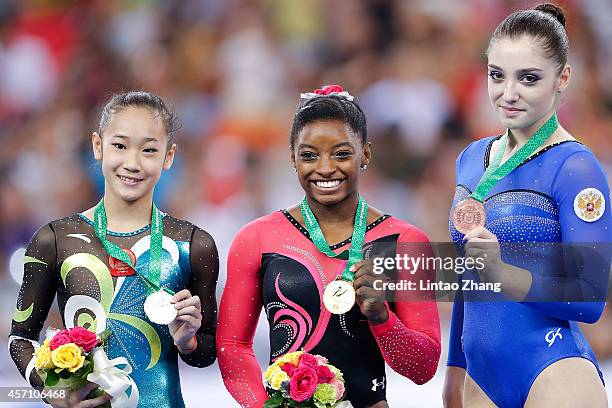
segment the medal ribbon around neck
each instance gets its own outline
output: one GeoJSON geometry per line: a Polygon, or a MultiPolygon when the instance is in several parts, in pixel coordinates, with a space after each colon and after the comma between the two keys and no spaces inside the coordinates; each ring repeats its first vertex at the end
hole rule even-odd
{"type": "Polygon", "coordinates": [[[161,211],[152,203],[151,227],[148,272],[147,276],[137,272],[134,264],[128,255],[117,245],[107,240],[107,221],[104,204],[103,198],[96,206],[94,210],[94,227],[95,233],[109,255],[124,262],[136,271],[146,284],[148,295],[162,289],[174,296],[174,292],[169,289],[160,287],[163,229],[162,216],[161,211]]]}
{"type": "Polygon", "coordinates": [[[305,198],[301,201],[301,210],[304,221],[311,238],[318,250],[329,257],[343,259],[349,259],[342,274],[342,279],[351,282],[354,280],[354,273],[350,271],[350,267],[354,264],[362,260],[362,249],[365,238],[368,208],[367,203],[359,196],[358,204],[355,216],[354,227],[352,235],[350,248],[347,255],[347,250],[337,255],[332,251],[327,242],[320,227],[305,198]]]}
{"type": "Polygon", "coordinates": [[[500,166],[501,160],[507,144],[509,129],[503,137],[502,143],[491,163],[481,178],[475,190],[470,197],[482,203],[484,199],[497,182],[506,176],[515,169],[537,150],[556,130],[559,125],[558,119],[555,112],[545,124],[541,126],[533,136],[515,153],[505,162],[500,166]]]}

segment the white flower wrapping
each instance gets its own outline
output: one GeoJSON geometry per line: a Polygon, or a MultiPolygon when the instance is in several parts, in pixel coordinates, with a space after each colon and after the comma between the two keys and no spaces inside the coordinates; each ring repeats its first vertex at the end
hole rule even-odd
{"type": "Polygon", "coordinates": [[[100,388],[112,396],[111,405],[114,408],[135,408],[139,400],[139,394],[138,389],[135,383],[129,376],[133,369],[125,357],[118,357],[110,361],[103,348],[96,348],[92,352],[94,367],[92,373],[88,374],[87,379],[89,381],[98,384],[100,388]],[[117,367],[122,365],[126,366],[123,369],[117,367]],[[130,389],[130,395],[126,392],[130,389]]]}

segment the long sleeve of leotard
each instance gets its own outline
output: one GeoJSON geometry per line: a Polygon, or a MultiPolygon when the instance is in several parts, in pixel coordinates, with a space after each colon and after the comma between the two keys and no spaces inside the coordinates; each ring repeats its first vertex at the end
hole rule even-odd
{"type": "MultiPolygon", "coordinates": [[[[436,372],[441,350],[439,317],[434,293],[430,291],[418,291],[414,293],[395,293],[395,314],[386,304],[389,316],[387,321],[378,325],[370,325],[371,330],[375,337],[385,360],[393,370],[410,379],[417,384],[423,384],[430,380],[436,372]]],[[[402,254],[432,257],[433,252],[426,236],[416,228],[411,228],[399,236],[397,244],[397,254],[402,254]]],[[[435,271],[422,268],[412,272],[401,268],[397,270],[399,281],[408,281],[415,282],[418,289],[419,281],[435,280],[435,271]]]]}
{"type": "Polygon", "coordinates": [[[213,239],[207,232],[195,227],[192,233],[190,253],[191,277],[187,287],[192,294],[200,297],[202,318],[201,326],[196,334],[197,348],[188,354],[179,354],[184,362],[192,366],[199,367],[205,367],[213,364],[216,358],[216,352],[215,341],[217,308],[215,291],[219,268],[219,261],[217,249],[213,239]]]}
{"type": "Polygon", "coordinates": [[[606,176],[600,165],[590,151],[577,151],[566,158],[559,168],[553,183],[553,197],[558,204],[563,246],[563,260],[565,273],[561,276],[543,276],[532,272],[532,286],[525,299],[527,304],[550,316],[562,319],[592,323],[598,320],[604,308],[612,254],[612,218],[610,204],[610,192],[606,176]],[[586,199],[579,200],[583,193],[587,194],[586,199]]]}
{"type": "Polygon", "coordinates": [[[237,234],[229,250],[227,266],[227,279],[220,306],[217,334],[217,352],[221,374],[226,388],[235,400],[243,407],[262,407],[268,397],[262,382],[262,371],[256,359],[253,348],[253,339],[262,306],[260,279],[261,253],[259,249],[259,238],[256,224],[252,223],[246,226],[237,234]]]}
{"type": "Polygon", "coordinates": [[[9,341],[9,351],[12,358],[21,374],[32,386],[40,389],[43,385],[41,380],[33,366],[33,358],[34,349],[38,344],[40,333],[53,301],[58,287],[58,278],[56,274],[56,243],[55,232],[49,223],[35,233],[27,248],[24,261],[24,275],[13,317],[9,341]]]}
{"type": "Polygon", "coordinates": [[[447,366],[454,366],[462,368],[466,368],[467,366],[466,359],[463,350],[461,340],[463,329],[463,318],[464,310],[463,295],[461,290],[456,291],[452,310],[449,340],[449,346],[447,362],[447,366]]]}

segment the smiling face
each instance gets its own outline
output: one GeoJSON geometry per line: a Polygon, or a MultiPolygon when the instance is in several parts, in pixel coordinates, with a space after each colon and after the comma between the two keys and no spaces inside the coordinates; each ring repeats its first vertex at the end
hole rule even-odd
{"type": "Polygon", "coordinates": [[[516,38],[510,38],[506,37],[493,40],[488,52],[488,90],[490,99],[497,115],[503,126],[512,130],[520,130],[532,135],[552,114],[555,110],[555,105],[559,94],[565,90],[569,81],[571,69],[567,64],[559,74],[555,60],[548,57],[536,39],[527,35],[516,38]]]}
{"type": "Polygon", "coordinates": [[[350,127],[342,121],[334,120],[320,120],[306,124],[298,133],[294,151],[292,153],[292,160],[297,170],[299,181],[308,198],[324,205],[335,205],[350,196],[357,193],[360,174],[360,166],[368,164],[371,154],[369,143],[363,146],[360,137],[354,134],[350,127]]]}
{"type": "Polygon", "coordinates": [[[95,158],[102,161],[102,169],[105,180],[105,197],[113,199],[117,198],[130,203],[143,199],[150,199],[154,188],[161,174],[162,169],[167,169],[171,167],[176,148],[174,144],[167,149],[168,137],[163,124],[151,111],[145,108],[132,106],[113,114],[108,125],[103,131],[103,136],[95,132],[92,136],[93,149],[95,158]]]}

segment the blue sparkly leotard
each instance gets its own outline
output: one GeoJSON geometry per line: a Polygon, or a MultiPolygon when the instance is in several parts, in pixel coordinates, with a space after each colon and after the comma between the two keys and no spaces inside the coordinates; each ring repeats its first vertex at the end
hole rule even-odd
{"type": "MultiPolygon", "coordinates": [[[[566,357],[582,357],[588,359],[599,369],[594,354],[576,322],[594,323],[602,313],[610,267],[610,243],[612,239],[612,219],[609,200],[610,194],[606,176],[592,152],[579,142],[565,141],[548,147],[528,159],[494,186],[484,201],[487,217],[486,228],[497,236],[501,246],[503,261],[531,271],[533,284],[526,299],[534,302],[488,301],[480,302],[482,293],[468,291],[458,292],[453,308],[448,365],[463,367],[495,404],[502,408],[523,407],[531,386],[540,372],[553,363],[566,357]],[[600,256],[582,256],[582,271],[574,274],[566,253],[558,262],[560,245],[543,252],[540,243],[563,243],[565,249],[572,243],[597,243],[600,256]],[[583,293],[580,299],[593,301],[544,301],[564,298],[556,290],[583,293]]],[[[460,155],[457,161],[457,185],[452,208],[471,194],[488,164],[490,148],[497,138],[491,137],[471,143],[460,155]]],[[[455,229],[451,220],[449,227],[452,238],[461,253],[464,235],[455,229]]],[[[462,279],[478,279],[475,273],[466,273],[462,279]]]]}
{"type": "MultiPolygon", "coordinates": [[[[72,216],[46,224],[33,237],[26,251],[23,281],[17,302],[9,342],[10,353],[22,375],[35,387],[40,388],[43,383],[33,367],[33,351],[39,340],[40,333],[56,293],[64,327],[82,326],[98,333],[106,328],[113,331],[105,348],[109,358],[126,357],[133,369],[130,376],[137,385],[140,397],[138,407],[175,408],[184,406],[180,386],[177,354],[189,365],[203,367],[212,364],[216,358],[215,341],[216,310],[215,289],[218,272],[218,255],[213,239],[204,231],[187,222],[165,215],[163,219],[163,247],[161,285],[177,292],[185,288],[200,297],[202,306],[202,325],[196,335],[197,347],[192,353],[185,355],[178,353],[167,326],[149,322],[142,307],[147,294],[143,281],[138,275],[112,277],[109,256],[96,236],[91,221],[79,213],[72,216]]],[[[123,248],[129,249],[135,254],[137,271],[146,274],[148,269],[150,230],[148,226],[132,233],[115,233],[108,231],[107,238],[123,248]]]]}

